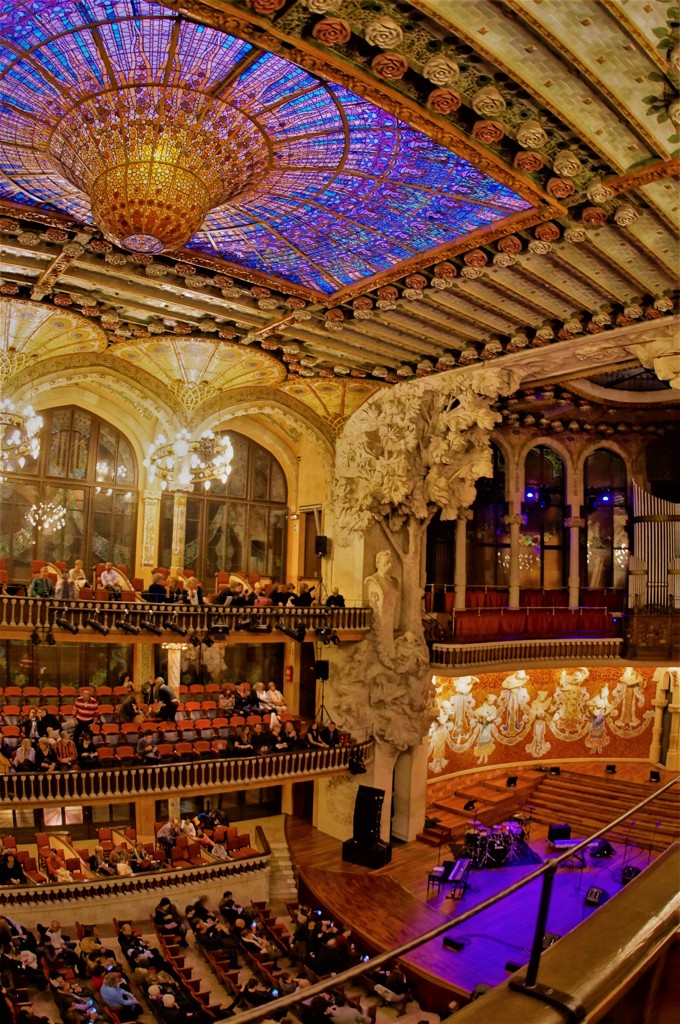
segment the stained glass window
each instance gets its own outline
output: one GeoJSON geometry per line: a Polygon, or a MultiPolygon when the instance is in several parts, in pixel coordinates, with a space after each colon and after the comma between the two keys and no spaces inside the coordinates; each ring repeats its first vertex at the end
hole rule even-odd
{"type": "Polygon", "coordinates": [[[194,119],[215,143],[212,170],[227,146],[236,145],[242,157],[233,165],[247,167],[228,199],[212,210],[188,243],[189,249],[284,278],[322,293],[330,293],[529,207],[530,203],[453,152],[341,86],[324,81],[272,53],[261,52],[235,37],[188,20],[159,4],[132,0],[37,0],[29,4],[0,0],[0,197],[27,206],[44,206],[67,214],[83,223],[92,223],[90,200],[81,187],[91,160],[88,144],[101,156],[98,140],[107,136],[112,151],[125,130],[142,144],[171,119],[194,119]]]}

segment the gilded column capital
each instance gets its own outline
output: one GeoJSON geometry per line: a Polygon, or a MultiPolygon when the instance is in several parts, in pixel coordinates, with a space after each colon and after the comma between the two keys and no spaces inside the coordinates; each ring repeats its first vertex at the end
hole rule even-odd
{"type": "Polygon", "coordinates": [[[522,526],[526,524],[526,516],[521,513],[511,513],[503,517],[503,524],[510,527],[515,526],[522,526]]]}
{"type": "Polygon", "coordinates": [[[570,529],[575,528],[581,529],[585,527],[586,523],[585,519],[580,517],[572,517],[565,520],[565,527],[570,529]]]}

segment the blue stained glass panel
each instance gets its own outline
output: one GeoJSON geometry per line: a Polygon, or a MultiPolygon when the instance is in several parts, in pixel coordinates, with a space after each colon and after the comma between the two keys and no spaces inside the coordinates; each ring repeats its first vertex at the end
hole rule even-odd
{"type": "Polygon", "coordinates": [[[183,117],[183,111],[205,111],[207,129],[225,138],[238,131],[239,145],[258,145],[267,158],[256,162],[257,174],[211,213],[186,247],[328,294],[531,206],[526,200],[454,153],[344,87],[326,82],[276,55],[256,50],[251,44],[209,27],[201,26],[150,0],[0,0],[0,199],[60,211],[85,224],[93,222],[88,197],[63,176],[66,159],[72,161],[71,180],[81,184],[86,176],[77,141],[53,140],[54,129],[63,118],[102,119],[102,138],[136,121],[130,136],[158,130],[153,117],[183,117]]]}

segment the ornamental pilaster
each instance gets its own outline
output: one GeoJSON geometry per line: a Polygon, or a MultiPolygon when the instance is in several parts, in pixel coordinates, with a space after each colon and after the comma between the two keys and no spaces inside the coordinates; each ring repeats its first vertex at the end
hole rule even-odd
{"type": "Polygon", "coordinates": [[[145,490],[142,497],[143,507],[142,550],[142,567],[151,568],[157,566],[159,534],[160,510],[160,493],[155,490],[145,490]]]}
{"type": "Polygon", "coordinates": [[[580,517],[570,517],[565,520],[565,527],[569,529],[569,574],[568,578],[569,600],[569,608],[579,608],[580,574],[580,530],[585,527],[585,519],[580,517]]]}
{"type": "Polygon", "coordinates": [[[455,571],[454,575],[455,593],[455,610],[465,609],[466,599],[467,577],[467,524],[473,519],[473,510],[468,508],[459,510],[456,520],[455,543],[455,571]]]}
{"type": "Polygon", "coordinates": [[[525,516],[520,513],[512,512],[503,517],[503,523],[508,527],[510,542],[509,583],[509,608],[519,608],[520,588],[520,529],[526,522],[525,516]]]}
{"type": "Polygon", "coordinates": [[[187,495],[183,493],[175,493],[174,497],[173,516],[173,524],[171,550],[171,566],[180,568],[184,567],[185,538],[186,534],[187,495]]]}

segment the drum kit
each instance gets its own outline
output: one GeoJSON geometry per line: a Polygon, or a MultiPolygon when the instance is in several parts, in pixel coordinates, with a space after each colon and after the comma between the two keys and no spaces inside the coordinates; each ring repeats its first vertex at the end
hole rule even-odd
{"type": "Polygon", "coordinates": [[[515,815],[514,819],[489,827],[484,826],[482,822],[477,820],[469,822],[465,834],[465,854],[470,857],[474,868],[497,867],[512,863],[520,858],[520,844],[526,843],[530,821],[529,815],[515,815]]]}

